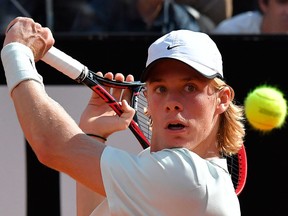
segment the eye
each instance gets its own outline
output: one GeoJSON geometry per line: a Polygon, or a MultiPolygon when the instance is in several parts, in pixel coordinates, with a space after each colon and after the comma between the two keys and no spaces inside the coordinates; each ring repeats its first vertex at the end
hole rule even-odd
{"type": "Polygon", "coordinates": [[[159,86],[155,88],[155,92],[161,94],[166,92],[166,88],[163,86],[159,86]]]}
{"type": "Polygon", "coordinates": [[[189,84],[185,86],[185,91],[188,92],[192,92],[196,90],[194,89],[196,89],[194,85],[190,84],[189,84]]]}

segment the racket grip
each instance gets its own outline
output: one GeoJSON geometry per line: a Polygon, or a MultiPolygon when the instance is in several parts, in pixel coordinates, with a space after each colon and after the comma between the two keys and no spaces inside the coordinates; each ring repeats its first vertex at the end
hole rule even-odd
{"type": "Polygon", "coordinates": [[[72,79],[75,80],[87,71],[86,66],[85,66],[75,59],[53,46],[50,49],[44,56],[41,60],[48,64],[72,79]]]}

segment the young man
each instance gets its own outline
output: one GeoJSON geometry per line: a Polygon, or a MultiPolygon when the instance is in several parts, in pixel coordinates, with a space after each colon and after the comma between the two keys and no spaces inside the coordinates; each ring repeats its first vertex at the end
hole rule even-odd
{"type": "MultiPolygon", "coordinates": [[[[51,168],[69,175],[82,185],[105,198],[100,206],[94,199],[90,201],[89,211],[83,207],[83,215],[202,215],[234,216],[240,215],[240,206],[227,167],[226,159],[221,155],[237,153],[242,145],[245,132],[243,122],[243,108],[233,103],[234,90],[223,81],[222,58],[217,46],[206,34],[187,30],[172,31],[155,41],[149,48],[148,53],[147,66],[141,78],[147,83],[148,114],[152,121],[153,133],[150,147],[136,155],[104,144],[105,138],[117,131],[127,129],[135,112],[128,104],[126,100],[122,100],[123,113],[119,118],[104,101],[94,93],[82,115],[79,127],[64,109],[46,93],[42,80],[35,67],[34,61],[40,60],[55,42],[50,30],[28,18],[18,17],[8,25],[1,55],[8,87],[22,128],[29,143],[35,152],[40,162],[51,168]],[[97,134],[103,138],[92,138],[85,134],[97,134]]],[[[132,74],[125,77],[121,74],[106,73],[104,77],[121,81],[134,81],[132,74]]],[[[119,92],[115,91],[115,97],[118,98],[119,92]]]]}
{"type": "Polygon", "coordinates": [[[258,10],[244,12],[234,16],[229,19],[223,20],[213,31],[214,34],[288,34],[288,0],[257,0],[258,4],[258,10]]]}

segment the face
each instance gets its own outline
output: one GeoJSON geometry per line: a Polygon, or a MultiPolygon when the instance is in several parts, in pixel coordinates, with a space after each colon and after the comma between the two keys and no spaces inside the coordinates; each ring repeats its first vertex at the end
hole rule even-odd
{"type": "Polygon", "coordinates": [[[159,60],[150,70],[150,76],[147,82],[147,90],[148,112],[152,119],[153,123],[153,132],[151,144],[151,151],[156,151],[167,148],[185,147],[203,156],[210,151],[214,151],[216,146],[216,137],[219,121],[219,115],[224,112],[227,106],[221,106],[221,98],[226,98],[225,105],[229,94],[225,90],[220,93],[211,86],[212,81],[200,75],[199,73],[189,66],[176,60],[159,60]]]}
{"type": "Polygon", "coordinates": [[[288,0],[270,0],[266,3],[263,2],[263,0],[259,0],[259,5],[264,14],[263,18],[263,22],[261,27],[261,31],[264,33],[288,33],[288,0]]]}

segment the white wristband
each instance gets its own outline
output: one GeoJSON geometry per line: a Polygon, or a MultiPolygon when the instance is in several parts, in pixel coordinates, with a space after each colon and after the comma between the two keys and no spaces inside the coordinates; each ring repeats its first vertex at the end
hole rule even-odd
{"type": "Polygon", "coordinates": [[[13,42],[8,44],[2,49],[1,54],[2,63],[5,71],[6,80],[10,95],[13,89],[21,82],[25,80],[34,80],[40,83],[44,89],[43,79],[41,75],[37,71],[35,66],[34,57],[32,50],[28,47],[22,44],[17,42],[13,42]]]}

